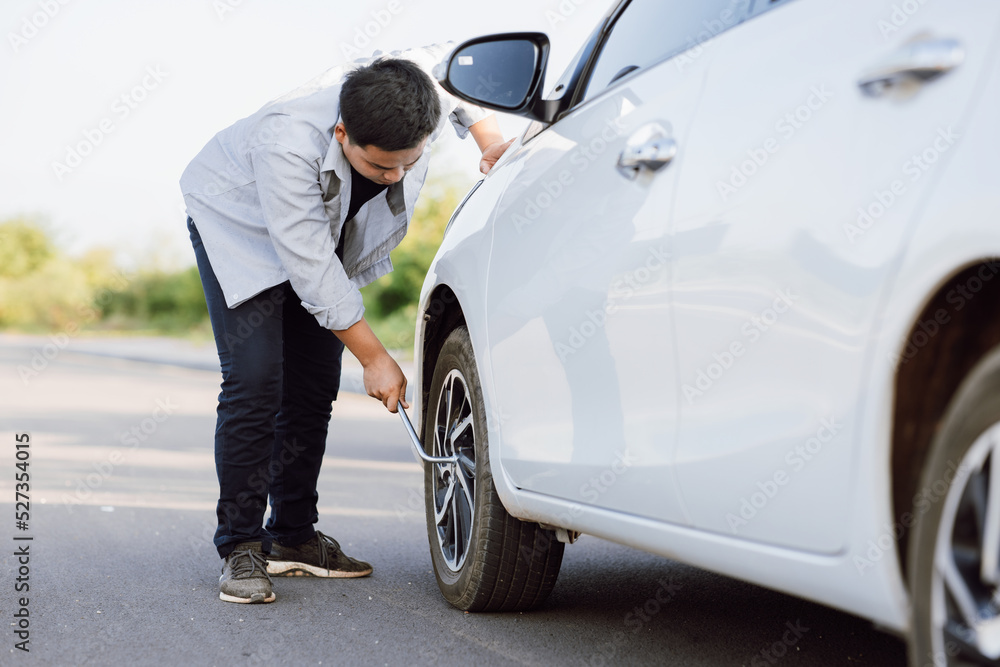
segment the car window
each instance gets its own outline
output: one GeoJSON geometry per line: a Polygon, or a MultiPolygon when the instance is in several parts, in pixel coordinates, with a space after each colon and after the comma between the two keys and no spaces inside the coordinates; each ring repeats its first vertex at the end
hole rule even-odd
{"type": "Polygon", "coordinates": [[[584,99],[590,99],[627,74],[689,49],[710,39],[741,22],[747,14],[751,0],[701,0],[694,2],[687,0],[632,0],[614,24],[593,67],[584,99]]]}

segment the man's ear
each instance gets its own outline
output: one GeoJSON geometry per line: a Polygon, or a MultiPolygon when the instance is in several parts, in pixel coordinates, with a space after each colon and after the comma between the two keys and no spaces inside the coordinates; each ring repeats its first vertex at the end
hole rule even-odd
{"type": "Polygon", "coordinates": [[[334,136],[338,142],[343,145],[346,141],[350,141],[343,122],[339,122],[335,125],[334,132],[334,136]]]}

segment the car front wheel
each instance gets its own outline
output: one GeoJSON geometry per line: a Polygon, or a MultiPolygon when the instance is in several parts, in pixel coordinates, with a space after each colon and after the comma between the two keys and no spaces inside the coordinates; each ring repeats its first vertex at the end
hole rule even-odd
{"type": "Polygon", "coordinates": [[[915,666],[1000,665],[1000,352],[993,352],[977,365],[953,398],[934,440],[914,509],[917,521],[910,549],[910,585],[913,596],[913,628],[910,643],[910,663],[915,666]]]}
{"type": "Polygon", "coordinates": [[[425,464],[425,502],[428,536],[435,574],[441,591],[449,603],[464,611],[510,611],[531,609],[542,603],[552,590],[560,568],[564,547],[553,532],[512,517],[502,506],[494,486],[490,467],[484,404],[470,338],[466,327],[459,327],[448,336],[437,358],[431,382],[423,435],[424,446],[432,456],[455,457],[455,462],[425,464]]]}

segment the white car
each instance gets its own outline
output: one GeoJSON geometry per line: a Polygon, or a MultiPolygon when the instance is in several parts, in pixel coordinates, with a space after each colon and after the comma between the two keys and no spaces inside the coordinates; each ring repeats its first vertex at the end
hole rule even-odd
{"type": "Polygon", "coordinates": [[[456,49],[440,78],[459,97],[535,121],[457,209],[422,290],[416,348],[415,413],[426,451],[442,460],[425,466],[428,533],[436,576],[446,600],[465,610],[520,610],[542,603],[556,580],[565,544],[586,533],[822,603],[861,616],[908,639],[912,665],[997,664],[1000,655],[1000,222],[1000,3],[995,0],[623,0],[614,6],[547,97],[541,96],[549,41],[536,32],[473,39],[456,49]]]}

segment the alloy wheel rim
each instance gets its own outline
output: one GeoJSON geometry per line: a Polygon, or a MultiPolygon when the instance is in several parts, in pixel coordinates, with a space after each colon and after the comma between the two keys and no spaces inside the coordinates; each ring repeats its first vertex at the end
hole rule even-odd
{"type": "Polygon", "coordinates": [[[1000,422],[982,432],[956,467],[945,497],[941,520],[936,540],[931,590],[932,664],[975,665],[1000,661],[1000,422]]]}
{"type": "Polygon", "coordinates": [[[446,564],[453,571],[458,571],[466,560],[472,535],[475,510],[475,455],[476,435],[473,420],[472,398],[465,378],[458,369],[453,369],[446,376],[434,410],[433,456],[457,456],[455,463],[432,463],[432,488],[434,503],[435,530],[440,550],[446,564]]]}

